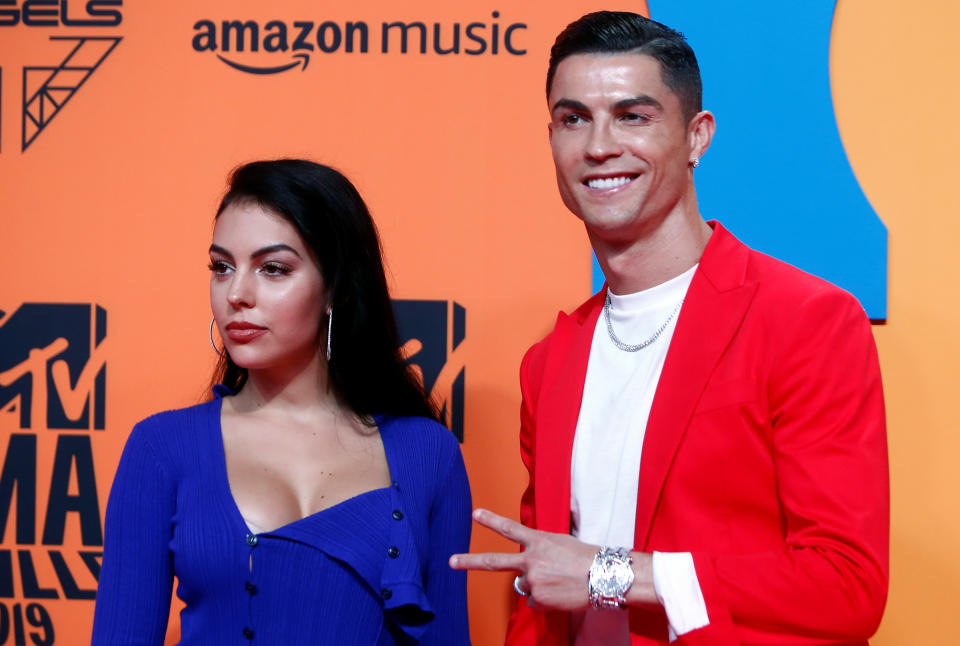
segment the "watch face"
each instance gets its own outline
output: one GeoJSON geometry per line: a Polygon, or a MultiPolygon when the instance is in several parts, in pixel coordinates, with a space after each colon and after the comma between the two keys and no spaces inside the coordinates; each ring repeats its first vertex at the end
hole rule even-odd
{"type": "Polygon", "coordinates": [[[595,586],[596,590],[605,596],[617,596],[626,591],[632,583],[633,577],[633,572],[629,565],[623,561],[617,558],[604,558],[600,565],[600,576],[595,586]]]}
{"type": "Polygon", "coordinates": [[[605,597],[614,597],[620,589],[613,578],[603,578],[595,588],[598,593],[605,597]]]}
{"type": "Polygon", "coordinates": [[[631,565],[630,553],[624,548],[617,549],[605,548],[596,555],[589,573],[589,589],[590,599],[595,608],[623,608],[625,603],[625,595],[634,581],[634,575],[631,565]]]}

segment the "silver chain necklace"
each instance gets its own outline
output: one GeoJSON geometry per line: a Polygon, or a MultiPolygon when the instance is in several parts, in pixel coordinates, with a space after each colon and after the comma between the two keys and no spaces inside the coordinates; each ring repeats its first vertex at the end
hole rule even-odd
{"type": "Polygon", "coordinates": [[[680,310],[683,300],[678,303],[667,318],[653,334],[653,335],[639,344],[633,345],[626,344],[617,337],[612,326],[610,314],[611,300],[608,292],[605,297],[603,309],[606,325],[609,337],[616,347],[623,351],[630,352],[636,352],[648,346],[657,340],[680,310]]]}

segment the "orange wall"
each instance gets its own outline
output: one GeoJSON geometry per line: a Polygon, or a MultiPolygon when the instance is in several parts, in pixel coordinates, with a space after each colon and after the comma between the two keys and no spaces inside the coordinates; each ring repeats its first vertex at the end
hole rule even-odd
{"type": "Polygon", "coordinates": [[[960,308],[954,298],[958,291],[953,276],[954,244],[960,234],[955,152],[960,148],[960,131],[954,115],[960,96],[955,80],[960,61],[955,45],[955,26],[960,20],[960,8],[954,3],[841,0],[835,17],[831,61],[832,86],[839,126],[852,166],[864,191],[889,230],[889,316],[886,324],[874,328],[881,360],[887,404],[892,493],[891,582],[887,611],[874,645],[953,644],[960,625],[953,603],[960,597],[960,566],[952,556],[960,536],[960,517],[956,494],[960,489],[960,473],[954,460],[960,449],[960,427],[954,402],[957,395],[956,368],[960,361],[960,308]]]}
{"type": "MultiPolygon", "coordinates": [[[[0,259],[0,309],[12,314],[20,303],[95,303],[108,310],[106,430],[90,431],[101,508],[125,437],[134,422],[153,411],[194,403],[201,394],[214,358],[206,337],[209,314],[205,251],[227,171],[245,160],[304,155],[337,166],[356,182],[380,227],[396,298],[455,300],[467,310],[467,336],[455,359],[466,367],[465,452],[476,504],[515,515],[525,476],[517,452],[518,366],[524,349],[550,329],[557,310],[580,303],[589,291],[589,247],[582,230],[558,200],[547,142],[543,82],[549,45],[563,25],[600,3],[503,1],[493,4],[355,2],[333,6],[299,0],[276,2],[206,0],[193,3],[126,3],[119,27],[0,27],[0,219],[5,244],[0,259]],[[330,20],[419,21],[528,25],[513,37],[526,55],[445,56],[379,52],[377,28],[367,55],[313,52],[307,69],[258,76],[241,73],[190,47],[197,19],[330,20]],[[118,46],[26,150],[20,151],[21,68],[58,64],[69,45],[49,37],[90,34],[123,36],[118,46]]],[[[950,298],[949,244],[958,232],[950,163],[960,138],[950,111],[960,100],[953,78],[960,62],[951,38],[960,10],[949,3],[918,3],[907,9],[893,0],[841,0],[836,14],[831,56],[834,99],[843,141],[861,186],[890,231],[889,322],[875,328],[887,390],[893,492],[892,579],[889,607],[875,644],[950,643],[960,624],[946,604],[960,596],[960,570],[949,556],[960,535],[953,493],[960,485],[951,457],[960,447],[951,401],[954,388],[949,366],[960,362],[960,346],[952,337],[960,312],[950,298]]],[[[484,646],[500,643],[511,593],[507,574],[472,574],[469,582],[473,643],[484,646]]],[[[13,432],[38,434],[37,523],[42,525],[58,428],[20,429],[15,412],[0,409],[0,448],[13,432]]],[[[57,630],[57,644],[83,644],[90,629],[92,601],[43,600],[57,630]]],[[[43,545],[17,545],[9,519],[0,549],[31,552],[40,582],[57,581],[43,545]]],[[[77,555],[81,546],[78,523],[71,517],[62,549],[82,588],[94,586],[77,555]]],[[[788,150],[804,117],[801,108],[785,109],[781,138],[788,150]]],[[[509,548],[484,530],[476,531],[473,550],[509,548]]],[[[253,65],[267,59],[247,54],[236,58],[253,65]]],[[[644,9],[643,3],[618,3],[617,8],[644,9]]]]}

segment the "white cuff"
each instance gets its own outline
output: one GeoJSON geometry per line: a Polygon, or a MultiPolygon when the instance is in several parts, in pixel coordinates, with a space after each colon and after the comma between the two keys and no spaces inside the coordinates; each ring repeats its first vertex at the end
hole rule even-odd
{"type": "Polygon", "coordinates": [[[702,592],[700,588],[691,554],[687,552],[677,553],[654,552],[652,559],[653,582],[656,594],[666,613],[669,625],[670,642],[676,640],[677,636],[708,625],[709,621],[702,592]]]}

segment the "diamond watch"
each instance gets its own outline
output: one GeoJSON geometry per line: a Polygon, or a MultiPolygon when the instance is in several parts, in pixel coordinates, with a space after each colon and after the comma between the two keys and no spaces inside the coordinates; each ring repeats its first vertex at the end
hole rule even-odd
{"type": "Polygon", "coordinates": [[[603,547],[595,556],[589,571],[588,582],[588,588],[589,600],[594,608],[601,609],[626,608],[625,596],[634,581],[634,573],[631,566],[632,558],[628,549],[623,547],[617,548],[603,547]]]}

